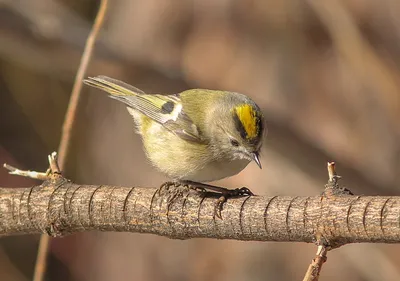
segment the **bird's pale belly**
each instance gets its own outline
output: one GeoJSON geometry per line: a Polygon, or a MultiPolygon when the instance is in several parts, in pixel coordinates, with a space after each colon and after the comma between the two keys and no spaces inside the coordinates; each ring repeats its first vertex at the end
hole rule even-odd
{"type": "Polygon", "coordinates": [[[147,155],[153,164],[157,168],[171,178],[177,180],[188,180],[198,182],[209,182],[218,180],[238,174],[241,171],[248,165],[250,161],[245,159],[238,159],[236,160],[228,159],[217,161],[206,161],[205,163],[193,155],[182,155],[180,150],[174,149],[169,150],[164,148],[162,148],[156,151],[148,152],[147,155]],[[168,158],[170,161],[163,161],[168,158]]]}
{"type": "Polygon", "coordinates": [[[193,181],[198,182],[207,182],[219,180],[228,177],[238,174],[241,171],[249,164],[249,161],[245,159],[239,159],[231,161],[233,160],[222,162],[211,162],[201,169],[194,171],[180,179],[193,181]]]}
{"type": "Polygon", "coordinates": [[[207,182],[214,181],[235,175],[245,168],[250,161],[245,159],[219,159],[218,161],[212,160],[213,156],[207,146],[188,142],[181,139],[177,136],[169,132],[159,124],[153,123],[148,129],[147,133],[153,137],[143,139],[144,146],[146,153],[152,164],[169,177],[175,180],[187,180],[199,182],[207,182]]]}

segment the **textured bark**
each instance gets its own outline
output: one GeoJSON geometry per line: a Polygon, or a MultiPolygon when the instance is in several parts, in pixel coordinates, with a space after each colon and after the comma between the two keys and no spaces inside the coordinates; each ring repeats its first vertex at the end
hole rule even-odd
{"type": "Polygon", "coordinates": [[[322,239],[334,248],[348,243],[367,242],[400,243],[400,197],[361,196],[343,195],[323,195],[311,197],[295,197],[277,196],[273,197],[257,196],[230,199],[224,204],[222,219],[216,218],[213,211],[218,197],[210,197],[198,192],[178,187],[164,188],[159,191],[155,188],[78,185],[59,177],[32,188],[0,188],[0,235],[30,234],[47,233],[53,237],[75,232],[99,230],[104,231],[119,231],[151,233],[177,239],[186,239],[198,237],[262,241],[285,241],[314,242],[322,239]]]}

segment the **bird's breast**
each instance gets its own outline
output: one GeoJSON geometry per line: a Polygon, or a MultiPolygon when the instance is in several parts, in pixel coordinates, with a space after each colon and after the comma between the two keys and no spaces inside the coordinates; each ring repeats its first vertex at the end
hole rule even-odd
{"type": "Polygon", "coordinates": [[[245,159],[239,159],[235,160],[214,161],[207,164],[202,168],[194,171],[186,175],[181,179],[188,180],[198,182],[209,182],[218,180],[238,174],[241,171],[249,164],[249,161],[245,159]]]}
{"type": "Polygon", "coordinates": [[[142,131],[145,130],[143,138],[144,147],[147,155],[154,166],[171,178],[178,180],[187,180],[199,182],[208,182],[218,180],[235,175],[241,171],[248,165],[249,161],[245,159],[239,159],[235,160],[227,159],[214,160],[213,154],[206,145],[203,145],[186,141],[166,129],[161,125],[153,121],[150,126],[142,126],[142,131]]]}

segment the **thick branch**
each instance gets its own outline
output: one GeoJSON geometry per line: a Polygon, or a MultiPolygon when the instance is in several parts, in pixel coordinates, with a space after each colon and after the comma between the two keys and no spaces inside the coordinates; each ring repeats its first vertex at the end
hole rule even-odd
{"type": "Polygon", "coordinates": [[[230,199],[224,204],[221,220],[214,216],[214,207],[218,198],[210,197],[198,192],[178,187],[164,188],[159,191],[155,188],[77,185],[59,176],[46,181],[42,185],[29,188],[0,188],[0,235],[47,233],[53,237],[75,232],[96,230],[107,231],[122,231],[151,233],[177,239],[187,239],[197,237],[262,241],[288,241],[311,242],[322,238],[328,242],[331,247],[336,247],[349,243],[366,242],[400,243],[400,197],[361,196],[341,195],[331,196],[325,195],[310,197],[293,197],[277,196],[273,197],[255,196],[230,199]]]}

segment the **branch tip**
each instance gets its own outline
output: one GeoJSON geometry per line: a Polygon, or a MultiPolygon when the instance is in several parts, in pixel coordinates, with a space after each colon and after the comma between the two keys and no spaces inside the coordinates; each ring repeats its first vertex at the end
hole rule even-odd
{"type": "Polygon", "coordinates": [[[50,170],[52,173],[56,173],[60,174],[61,172],[58,164],[57,157],[57,152],[54,152],[48,156],[48,158],[50,170]]]}
{"type": "Polygon", "coordinates": [[[335,167],[335,162],[328,162],[327,166],[329,179],[329,183],[337,183],[338,179],[342,178],[338,175],[337,175],[335,167]]]}
{"type": "Polygon", "coordinates": [[[9,171],[9,174],[14,175],[31,178],[40,180],[44,180],[48,179],[48,173],[37,172],[28,170],[21,170],[12,166],[8,164],[4,163],[3,166],[3,167],[9,171]]]}
{"type": "Polygon", "coordinates": [[[58,153],[54,152],[52,154],[48,155],[49,166],[50,166],[48,170],[45,172],[39,172],[27,170],[22,170],[10,165],[6,163],[3,164],[3,167],[9,171],[9,174],[14,175],[31,178],[34,179],[45,181],[50,179],[52,175],[57,174],[61,174],[59,166],[57,160],[57,154],[58,153]]]}
{"type": "Polygon", "coordinates": [[[5,164],[4,162],[3,167],[8,170],[10,174],[16,170],[18,169],[6,163],[5,164]]]}
{"type": "Polygon", "coordinates": [[[335,162],[328,162],[327,166],[328,170],[329,182],[333,182],[334,178],[336,174],[335,166],[335,162]]]}

